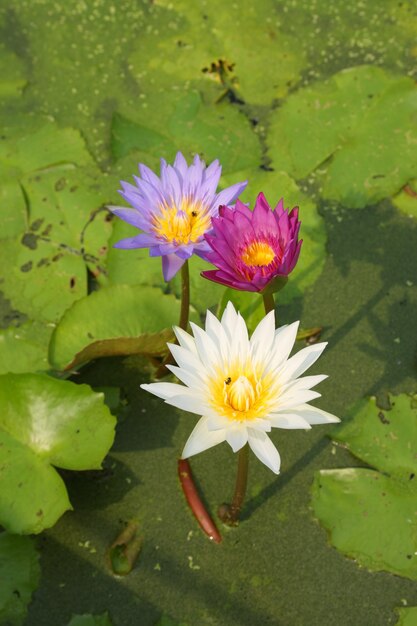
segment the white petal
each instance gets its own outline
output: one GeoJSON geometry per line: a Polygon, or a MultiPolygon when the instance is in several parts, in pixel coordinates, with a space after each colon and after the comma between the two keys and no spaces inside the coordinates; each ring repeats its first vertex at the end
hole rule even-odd
{"type": "Polygon", "coordinates": [[[207,417],[202,417],[198,422],[188,439],[183,450],[181,458],[187,458],[221,443],[225,440],[225,431],[221,430],[209,431],[207,427],[207,417]]]}
{"type": "Polygon", "coordinates": [[[294,413],[271,414],[268,416],[272,426],[284,429],[311,429],[309,422],[300,415],[298,413],[292,412],[294,413]]]}
{"type": "Polygon", "coordinates": [[[280,466],[280,456],[278,451],[269,438],[265,433],[251,428],[252,429],[248,429],[248,441],[252,450],[262,463],[263,463],[275,473],[278,474],[280,466]]]}
{"type": "Polygon", "coordinates": [[[283,369],[281,375],[281,382],[284,383],[292,379],[297,378],[301,375],[319,358],[327,344],[325,341],[324,343],[315,344],[302,349],[288,360],[283,369]]]}
{"type": "Polygon", "coordinates": [[[194,338],[188,333],[179,327],[175,326],[174,325],[173,329],[179,343],[182,347],[197,355],[197,351],[194,338]]]}
{"type": "MultiPolygon", "coordinates": [[[[176,395],[166,399],[166,403],[183,410],[200,415],[205,413],[207,406],[203,398],[196,395],[193,395],[184,393],[181,395],[176,395]]],[[[182,387],[183,391],[189,391],[188,388],[182,387]]]]}
{"type": "Polygon", "coordinates": [[[189,323],[193,331],[194,336],[199,357],[207,370],[215,370],[219,363],[220,359],[220,355],[218,350],[211,338],[210,338],[205,331],[192,322],[189,323]]]}
{"type": "Polygon", "coordinates": [[[140,387],[145,390],[165,400],[172,397],[176,395],[181,395],[188,390],[182,385],[174,383],[167,383],[163,382],[161,383],[141,384],[140,387]]]}
{"type": "Polygon", "coordinates": [[[230,427],[230,419],[224,416],[218,415],[213,409],[210,414],[206,409],[205,414],[208,418],[207,426],[209,430],[213,430],[226,429],[230,427]]]}
{"type": "Polygon", "coordinates": [[[284,385],[281,391],[282,395],[290,390],[293,394],[296,391],[310,389],[324,380],[329,377],[326,375],[316,375],[314,376],[307,376],[293,380],[284,385]]]}
{"type": "Polygon", "coordinates": [[[274,341],[275,327],[275,311],[270,311],[257,326],[252,335],[250,341],[251,354],[255,362],[261,362],[265,361],[274,341]]]}
{"type": "Polygon", "coordinates": [[[227,358],[230,351],[229,341],[224,329],[220,321],[208,310],[206,316],[206,324],[205,328],[207,333],[212,340],[215,344],[217,348],[221,355],[223,362],[227,358]]]}
{"type": "Polygon", "coordinates": [[[237,313],[232,303],[229,301],[226,306],[221,319],[221,323],[230,340],[232,338],[237,319],[237,313]]]}
{"type": "Polygon", "coordinates": [[[226,440],[232,448],[235,453],[239,450],[247,443],[248,439],[247,429],[243,426],[244,427],[237,427],[230,429],[230,428],[226,430],[226,440]]]}
{"type": "Polygon", "coordinates": [[[293,408],[295,412],[301,416],[312,425],[317,424],[332,423],[336,423],[340,422],[340,418],[332,414],[315,407],[308,404],[304,404],[293,408]]]}
{"type": "Polygon", "coordinates": [[[293,409],[297,406],[301,404],[306,403],[313,399],[317,398],[321,396],[321,394],[315,391],[311,390],[301,390],[293,393],[289,392],[284,394],[278,398],[277,402],[271,410],[271,412],[275,412],[280,411],[284,409],[293,409]]]}
{"type": "Polygon", "coordinates": [[[204,382],[194,373],[188,370],[172,365],[166,365],[166,368],[170,370],[177,378],[191,389],[196,390],[201,392],[205,390],[206,386],[204,382]]]}
{"type": "Polygon", "coordinates": [[[202,379],[206,379],[206,371],[198,356],[190,352],[184,348],[175,344],[167,343],[168,346],[175,360],[179,367],[186,370],[191,372],[196,375],[198,374],[202,379]]]}
{"type": "Polygon", "coordinates": [[[297,333],[299,322],[295,322],[276,332],[273,344],[271,358],[267,365],[267,372],[273,372],[282,366],[282,364],[286,362],[291,351],[294,345],[297,333]]]}

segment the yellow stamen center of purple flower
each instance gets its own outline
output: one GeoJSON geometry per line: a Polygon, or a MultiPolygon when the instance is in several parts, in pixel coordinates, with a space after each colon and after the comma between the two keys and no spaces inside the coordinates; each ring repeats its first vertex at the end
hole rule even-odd
{"type": "Polygon", "coordinates": [[[209,229],[211,225],[211,218],[206,208],[200,204],[184,200],[180,207],[175,206],[161,205],[159,214],[153,216],[153,227],[155,232],[169,242],[177,244],[185,244],[197,242],[209,229]]]}
{"type": "Polygon", "coordinates": [[[244,250],[241,256],[241,260],[248,266],[265,266],[270,264],[275,258],[275,253],[273,249],[269,244],[264,241],[254,241],[247,246],[244,250]]]}

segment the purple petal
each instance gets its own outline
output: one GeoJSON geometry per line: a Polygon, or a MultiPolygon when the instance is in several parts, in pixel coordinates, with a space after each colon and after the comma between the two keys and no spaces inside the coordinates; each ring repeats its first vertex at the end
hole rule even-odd
{"type": "Polygon", "coordinates": [[[144,230],[148,230],[150,226],[149,221],[136,210],[134,209],[128,209],[121,207],[108,207],[111,212],[126,222],[140,229],[144,230]]]}
{"type": "Polygon", "coordinates": [[[249,181],[245,181],[240,183],[237,183],[223,190],[217,194],[212,203],[211,208],[217,210],[220,205],[227,205],[235,202],[239,195],[243,192],[247,185],[249,181]]]}
{"type": "Polygon", "coordinates": [[[129,249],[140,248],[144,248],[157,245],[157,239],[153,236],[145,233],[141,233],[133,237],[123,239],[113,245],[114,248],[129,249]]]}
{"type": "Polygon", "coordinates": [[[164,280],[167,282],[171,280],[180,269],[183,265],[185,263],[185,259],[181,259],[175,254],[170,254],[162,256],[162,265],[164,280]]]}
{"type": "Polygon", "coordinates": [[[188,170],[188,166],[186,160],[182,154],[181,152],[178,152],[175,158],[174,163],[174,167],[177,169],[181,176],[184,181],[184,179],[188,170]]]}

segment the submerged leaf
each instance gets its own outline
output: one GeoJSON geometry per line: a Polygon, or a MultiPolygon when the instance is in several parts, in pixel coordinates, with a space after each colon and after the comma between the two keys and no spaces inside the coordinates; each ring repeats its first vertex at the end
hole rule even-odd
{"type": "Polygon", "coordinates": [[[24,622],[27,612],[27,606],[30,602],[33,591],[37,588],[40,576],[39,556],[32,539],[2,532],[0,538],[0,622],[8,626],[21,626],[24,622]]]}

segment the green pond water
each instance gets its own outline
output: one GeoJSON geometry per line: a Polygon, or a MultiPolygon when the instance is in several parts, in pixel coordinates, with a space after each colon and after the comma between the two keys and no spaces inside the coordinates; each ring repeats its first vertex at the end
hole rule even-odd
{"type": "MultiPolygon", "coordinates": [[[[303,328],[323,326],[322,339],[330,343],[312,373],[328,373],[318,406],[343,418],[361,397],[416,392],[417,228],[414,192],[417,167],[415,153],[417,108],[412,83],[416,54],[417,12],[411,2],[262,1],[255,3],[186,2],[34,1],[5,2],[0,0],[0,62],[3,69],[1,116],[5,149],[0,155],[1,209],[6,231],[2,239],[2,327],[34,322],[38,348],[33,360],[22,358],[19,345],[0,359],[3,374],[14,358],[25,365],[11,371],[45,371],[49,326],[57,324],[66,308],[93,288],[121,284],[162,286],[158,259],[153,267],[136,252],[105,248],[124,234],[123,226],[97,218],[85,256],[78,237],[93,208],[117,202],[118,180],[131,180],[138,160],[156,167],[160,155],[172,159],[177,149],[224,160],[224,185],[249,177],[248,202],[263,188],[273,204],[285,191],[293,205],[299,202],[304,243],[302,267],[276,301],[279,324],[299,319],[303,328]],[[67,266],[59,259],[49,287],[32,257],[22,256],[22,234],[35,233],[33,218],[53,224],[42,258],[49,259],[58,250],[68,257],[67,266]],[[73,185],[89,191],[75,203],[55,201],[49,191],[58,181],[73,176],[73,185]],[[42,163],[36,132],[47,124],[48,155],[42,163]],[[349,84],[341,70],[364,65],[372,67],[349,84]],[[331,116],[314,118],[314,102],[329,104],[331,116]],[[382,98],[380,110],[369,113],[373,96],[382,98]],[[59,232],[56,207],[67,221],[59,232]],[[230,70],[210,66],[226,59],[230,70]],[[88,204],[87,215],[73,216],[88,204]],[[76,134],[61,134],[70,127],[76,134]]],[[[318,470],[365,465],[331,439],[332,427],[317,426],[309,432],[274,430],[270,436],[283,458],[279,477],[251,457],[248,494],[239,528],[221,528],[223,542],[216,546],[203,535],[185,503],[177,477],[177,459],[196,420],[140,390],[139,384],[149,380],[151,369],[141,357],[111,357],[87,364],[71,379],[98,388],[108,386],[122,389],[115,441],[101,472],[62,472],[73,508],[33,540],[40,553],[41,576],[24,620],[3,625],[66,626],[74,614],[109,614],[114,626],[384,626],[398,622],[396,608],[417,605],[416,581],[383,571],[371,572],[330,545],[328,534],[315,518],[310,493],[318,470]],[[124,578],[111,575],[105,553],[128,519],[138,518],[144,543],[134,570],[124,578]]],[[[237,458],[223,444],[193,458],[193,471],[210,513],[231,496],[237,458]]],[[[200,314],[223,295],[211,285],[195,286],[195,307],[200,314]]],[[[381,525],[367,531],[381,533],[381,547],[397,529],[381,525]]]]}

